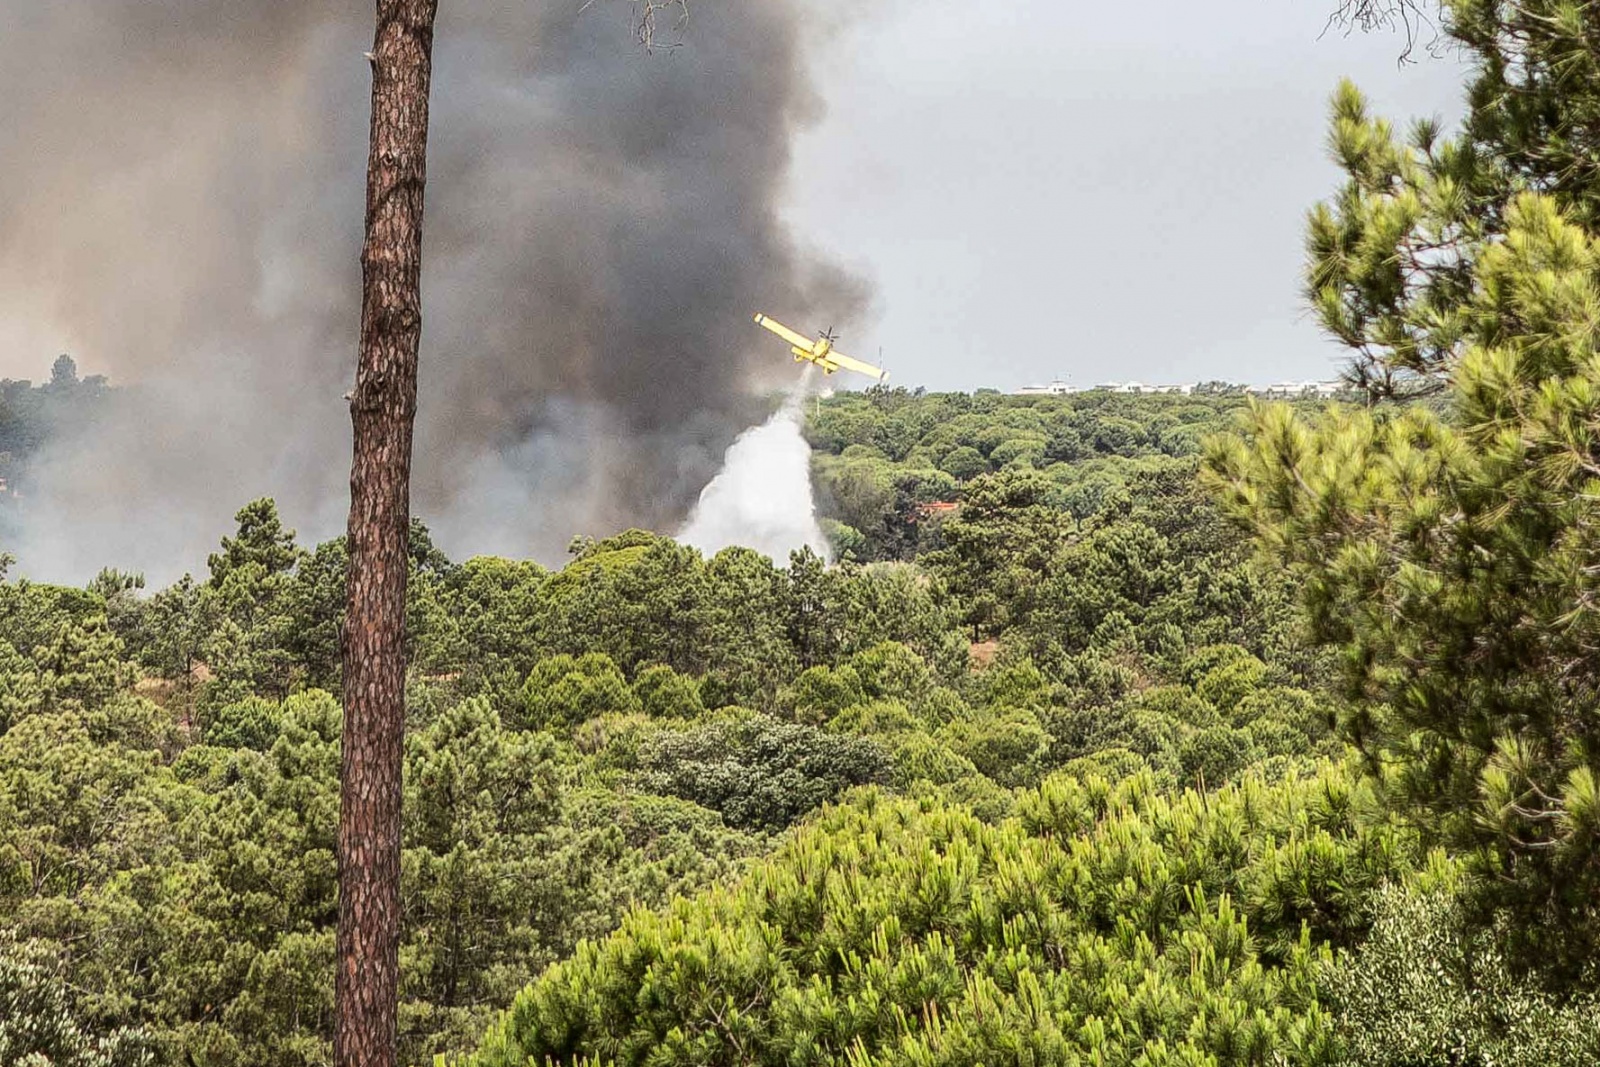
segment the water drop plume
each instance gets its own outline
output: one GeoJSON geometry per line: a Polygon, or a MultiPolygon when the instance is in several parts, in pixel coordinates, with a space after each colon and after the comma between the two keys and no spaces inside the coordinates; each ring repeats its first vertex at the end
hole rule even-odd
{"type": "Polygon", "coordinates": [[[817,520],[810,468],[811,450],[802,433],[804,405],[815,373],[810,368],[792,388],[779,409],[764,423],[741,434],[727,452],[722,469],[705,488],[677,539],[709,555],[733,544],[750,547],[783,565],[791,552],[806,547],[826,557],[828,545],[817,520]]]}

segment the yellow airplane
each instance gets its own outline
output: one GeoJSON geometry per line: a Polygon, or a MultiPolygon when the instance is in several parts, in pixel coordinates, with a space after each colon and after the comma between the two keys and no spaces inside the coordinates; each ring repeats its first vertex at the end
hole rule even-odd
{"type": "Polygon", "coordinates": [[[830,374],[842,368],[870,377],[881,383],[887,380],[888,374],[884,370],[844,355],[833,348],[835,337],[831,330],[824,331],[815,342],[760,313],[755,313],[754,322],[789,342],[795,361],[810,361],[830,374]]]}

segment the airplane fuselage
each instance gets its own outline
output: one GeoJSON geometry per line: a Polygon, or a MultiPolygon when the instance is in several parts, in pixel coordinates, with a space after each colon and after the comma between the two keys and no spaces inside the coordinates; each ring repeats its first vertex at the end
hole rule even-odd
{"type": "Polygon", "coordinates": [[[831,374],[838,369],[838,365],[826,357],[826,349],[819,351],[820,345],[811,349],[804,349],[794,345],[791,349],[796,362],[809,361],[823,369],[825,373],[831,374]]]}

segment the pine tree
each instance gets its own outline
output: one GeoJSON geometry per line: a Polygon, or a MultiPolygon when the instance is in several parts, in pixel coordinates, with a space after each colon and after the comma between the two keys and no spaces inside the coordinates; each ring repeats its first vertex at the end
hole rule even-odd
{"type": "Polygon", "coordinates": [[[1347,83],[1334,97],[1331,146],[1349,181],[1309,218],[1307,290],[1327,330],[1354,350],[1353,376],[1377,392],[1437,394],[1432,407],[1333,413],[1313,424],[1282,407],[1254,409],[1246,440],[1213,442],[1206,467],[1233,511],[1298,578],[1316,637],[1340,650],[1349,711],[1341,724],[1397,799],[1433,835],[1477,857],[1481,903],[1511,910],[1514,940],[1533,957],[1573,972],[1600,947],[1600,711],[1597,523],[1600,519],[1600,175],[1583,140],[1600,108],[1600,10],[1593,4],[1449,2],[1448,32],[1477,60],[1468,118],[1453,138],[1422,122],[1402,142],[1347,83]]]}
{"type": "MultiPolygon", "coordinates": [[[[345,711],[339,840],[340,890],[335,1061],[340,1067],[387,1067],[395,1063],[400,897],[401,764],[405,714],[406,593],[412,534],[409,481],[417,397],[417,368],[421,331],[421,261],[434,29],[439,0],[377,0],[374,45],[368,56],[372,75],[361,325],[357,373],[350,403],[354,438],[347,540],[349,568],[341,657],[345,711]]],[[[682,0],[638,0],[640,38],[649,45],[656,12],[682,0]]]]}
{"type": "Polygon", "coordinates": [[[285,529],[279,517],[275,501],[270,498],[261,498],[246,505],[234,516],[239,529],[235,537],[221,539],[222,551],[209,556],[207,561],[214,585],[220,585],[233,570],[250,563],[259,564],[269,577],[292,570],[304,553],[295,545],[295,531],[285,529]]]}

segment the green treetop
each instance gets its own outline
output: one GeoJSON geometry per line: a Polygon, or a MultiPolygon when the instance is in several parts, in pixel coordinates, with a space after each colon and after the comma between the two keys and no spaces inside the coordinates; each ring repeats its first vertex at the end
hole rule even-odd
{"type": "Polygon", "coordinates": [[[235,537],[222,539],[222,552],[209,555],[207,560],[214,584],[220,584],[230,572],[248,563],[259,563],[269,577],[292,570],[303,554],[295,544],[295,531],[284,529],[272,498],[262,498],[248,504],[237,513],[238,532],[235,537]]]}
{"type": "Polygon", "coordinates": [[[1466,307],[1472,302],[1482,254],[1506,236],[1514,198],[1529,191],[1548,195],[1573,222],[1591,232],[1600,224],[1600,176],[1588,134],[1600,117],[1600,16],[1592,4],[1558,0],[1443,0],[1443,29],[1474,66],[1467,90],[1468,115],[1457,134],[1446,137],[1434,121],[1417,121],[1403,138],[1388,121],[1371,116],[1358,89],[1346,82],[1335,96],[1329,147],[1348,179],[1333,199],[1312,211],[1308,236],[1308,294],[1326,329],[1355,352],[1354,378],[1378,392],[1404,392],[1439,381],[1472,338],[1466,307]]]}

